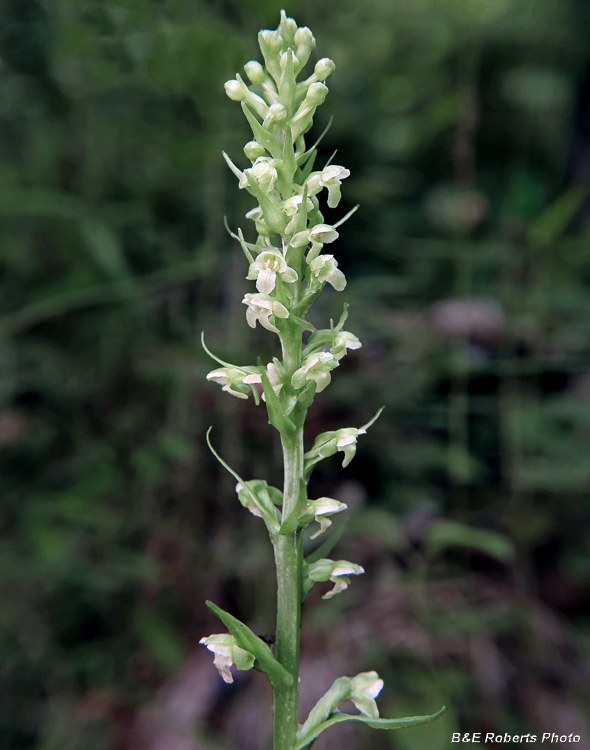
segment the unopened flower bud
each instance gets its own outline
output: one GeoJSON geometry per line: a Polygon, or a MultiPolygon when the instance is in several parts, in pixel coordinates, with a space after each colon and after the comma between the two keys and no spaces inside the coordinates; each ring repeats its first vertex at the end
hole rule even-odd
{"type": "Polygon", "coordinates": [[[283,104],[279,103],[275,103],[270,106],[266,116],[263,122],[263,127],[267,129],[273,124],[279,124],[285,122],[287,115],[287,111],[283,104]]]}
{"type": "Polygon", "coordinates": [[[280,34],[274,30],[263,30],[259,32],[259,43],[264,55],[265,50],[275,55],[280,52],[283,44],[280,34]]]}
{"type": "Polygon", "coordinates": [[[256,141],[249,141],[244,147],[244,152],[249,160],[254,161],[259,157],[266,156],[266,149],[260,144],[256,141]]]}
{"type": "Polygon", "coordinates": [[[259,62],[255,61],[249,61],[244,67],[246,74],[252,83],[263,83],[265,79],[266,75],[263,66],[259,62]]]}
{"type": "Polygon", "coordinates": [[[323,81],[330,75],[334,72],[335,68],[335,64],[331,59],[327,58],[323,58],[315,64],[314,73],[319,81],[323,81]]]}
{"type": "Polygon", "coordinates": [[[291,45],[298,31],[297,24],[294,19],[286,16],[284,10],[281,10],[281,19],[278,30],[282,38],[287,45],[291,45]]]}
{"type": "Polygon", "coordinates": [[[231,99],[235,101],[244,101],[248,94],[248,90],[244,82],[234,79],[225,83],[225,89],[227,96],[231,99]]]}
{"type": "Polygon", "coordinates": [[[304,57],[306,62],[314,48],[316,43],[315,39],[311,31],[308,27],[301,27],[295,32],[294,40],[296,47],[296,54],[300,59],[304,57]]]}
{"type": "Polygon", "coordinates": [[[305,98],[305,106],[318,106],[322,104],[327,96],[328,90],[327,86],[319,81],[315,83],[311,84],[305,98]]]}
{"type": "Polygon", "coordinates": [[[294,41],[296,46],[309,45],[313,48],[315,45],[315,39],[311,31],[308,27],[299,27],[295,33],[294,37],[294,41]]]}

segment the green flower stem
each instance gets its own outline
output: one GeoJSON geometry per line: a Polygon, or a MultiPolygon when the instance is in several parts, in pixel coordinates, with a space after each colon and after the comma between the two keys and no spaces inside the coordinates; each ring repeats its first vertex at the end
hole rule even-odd
{"type": "MultiPolygon", "coordinates": [[[[298,683],[302,596],[303,540],[300,529],[292,533],[278,535],[274,545],[277,576],[277,610],[276,657],[279,662],[293,677],[292,686],[275,686],[273,697],[274,711],[273,741],[275,750],[287,750],[293,746],[298,728],[298,683]]],[[[303,474],[303,419],[298,419],[298,427],[294,434],[281,434],[284,465],[284,482],[282,520],[286,519],[295,509],[299,501],[301,481],[303,474]]],[[[302,330],[295,326],[288,326],[292,329],[281,338],[284,358],[283,362],[289,378],[301,366],[302,330]]]]}
{"type": "Polygon", "coordinates": [[[214,663],[226,683],[233,681],[231,666],[243,671],[256,666],[266,673],[272,685],[274,709],[273,750],[304,750],[327,727],[342,721],[361,721],[375,728],[392,729],[424,723],[439,715],[390,720],[380,719],[375,699],[384,685],[376,672],[364,672],[352,678],[339,678],[312,711],[300,732],[298,725],[298,694],[302,598],[315,582],[331,580],[335,587],[323,596],[327,599],[348,587],[349,575],[363,572],[361,567],[348,561],[323,559],[324,545],[304,564],[302,529],[315,520],[323,533],[331,523],[328,517],[347,506],[327,497],[308,500],[305,485],[316,462],[341,451],[345,467],[355,455],[356,441],[381,413],[361,428],[346,428],[317,435],[311,450],[304,455],[303,433],[306,414],[317,392],[323,391],[347,349],[357,349],[362,345],[355,335],[341,329],[347,317],[347,305],[338,326],[318,331],[304,317],[327,283],[342,292],[347,282],[332,254],[322,254],[323,246],[338,238],[336,228],[349,218],[354,209],[332,226],[324,223],[317,195],[326,188],[329,209],[338,207],[341,181],[350,175],[349,169],[328,163],[323,169],[312,173],[316,147],[306,152],[304,134],[310,129],[315,109],[323,102],[328,91],[324,81],[334,71],[334,63],[325,57],[316,63],[313,75],[298,84],[295,79],[307,62],[316,43],[310,30],[297,24],[282,11],[278,30],[261,30],[258,41],[267,67],[253,60],[243,67],[252,84],[250,89],[239,75],[224,84],[229,98],[240,102],[256,140],[248,142],[243,151],[253,165],[242,172],[224,152],[227,165],[259,205],[245,216],[254,221],[259,236],[255,244],[246,242],[240,228],[237,235],[249,263],[248,279],[255,281],[258,294],[248,293],[243,300],[248,306],[247,321],[252,328],[259,325],[279,335],[284,360],[242,368],[214,358],[221,366],[206,376],[232,395],[245,400],[250,390],[259,405],[258,384],[262,385],[269,421],[280,433],[284,465],[284,493],[257,478],[245,482],[218,456],[219,460],[239,482],[238,497],[241,503],[266,523],[273,544],[277,576],[276,655],[243,623],[209,602],[209,606],[231,632],[200,639],[214,655],[214,663]],[[339,714],[336,707],[349,696],[362,714],[339,714]],[[312,333],[304,351],[301,344],[304,329],[312,333]],[[276,507],[282,502],[281,519],[276,507]]]}
{"type": "Polygon", "coordinates": [[[273,692],[274,714],[273,737],[275,750],[289,750],[293,745],[298,728],[298,717],[297,713],[298,699],[299,647],[300,641],[301,613],[302,536],[299,530],[293,534],[279,535],[275,545],[275,560],[277,572],[277,612],[276,657],[279,662],[294,678],[291,687],[276,686],[273,692]]]}

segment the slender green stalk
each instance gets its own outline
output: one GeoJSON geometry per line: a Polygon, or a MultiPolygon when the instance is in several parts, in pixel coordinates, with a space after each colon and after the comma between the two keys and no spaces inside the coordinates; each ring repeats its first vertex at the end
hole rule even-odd
{"type": "Polygon", "coordinates": [[[347,304],[338,324],[318,332],[304,317],[327,283],[340,292],[347,282],[332,254],[323,253],[323,246],[338,239],[338,228],[354,211],[350,212],[333,226],[324,224],[317,195],[327,189],[330,209],[339,205],[341,181],[350,175],[346,168],[329,164],[314,173],[315,147],[306,151],[304,134],[310,129],[315,108],[323,102],[328,90],[324,82],[334,69],[334,63],[326,58],[316,63],[313,74],[300,83],[296,82],[316,43],[309,29],[299,27],[282,12],[278,30],[260,32],[259,40],[266,66],[251,60],[244,68],[253,85],[248,87],[240,76],[225,84],[229,98],[240,101],[255,138],[243,148],[253,167],[241,171],[225,153],[225,161],[244,187],[260,204],[246,215],[254,221],[258,235],[256,243],[247,242],[241,230],[236,234],[249,263],[248,279],[256,282],[257,292],[244,295],[249,326],[260,325],[279,336],[283,359],[255,366],[237,366],[222,361],[206,350],[221,366],[206,376],[236,398],[247,399],[250,392],[259,405],[261,384],[270,424],[280,433],[284,465],[283,493],[259,479],[243,481],[209,445],[216,456],[238,482],[236,489],[240,503],[265,522],[274,548],[277,579],[276,655],[247,626],[209,601],[208,605],[230,631],[201,639],[214,656],[214,663],[226,683],[233,683],[232,666],[243,671],[256,666],[267,674],[273,689],[274,721],[273,750],[305,750],[324,729],[342,720],[362,721],[375,728],[392,729],[428,722],[437,715],[395,720],[380,719],[375,699],[384,684],[375,671],[362,673],[353,678],[339,678],[312,711],[300,729],[298,725],[299,660],[302,600],[316,582],[332,582],[333,588],[322,596],[327,599],[347,589],[351,576],[364,572],[360,566],[345,560],[303,558],[303,530],[313,522],[320,524],[312,539],[328,530],[332,514],[345,510],[347,505],[326,496],[312,501],[307,495],[307,482],[316,463],[341,451],[345,467],[355,455],[357,438],[365,433],[381,412],[362,428],[346,428],[317,435],[311,449],[304,454],[303,431],[307,410],[316,395],[329,385],[332,372],[349,350],[362,346],[356,336],[342,329],[347,317],[347,304]],[[337,706],[350,698],[362,715],[339,714],[337,706]],[[312,332],[304,348],[302,341],[303,329],[312,332]]]}
{"type": "MultiPolygon", "coordinates": [[[[300,530],[287,534],[279,534],[274,544],[275,561],[277,576],[277,600],[276,655],[278,661],[293,677],[293,683],[289,688],[277,687],[273,693],[274,714],[273,734],[274,748],[290,748],[294,742],[298,726],[298,683],[301,619],[303,539],[300,530]]],[[[299,500],[301,478],[303,474],[303,427],[293,436],[281,434],[284,468],[284,480],[282,518],[283,523],[295,509],[299,500]]],[[[299,335],[291,338],[280,337],[284,352],[283,365],[290,377],[301,366],[301,330],[299,335]]]]}

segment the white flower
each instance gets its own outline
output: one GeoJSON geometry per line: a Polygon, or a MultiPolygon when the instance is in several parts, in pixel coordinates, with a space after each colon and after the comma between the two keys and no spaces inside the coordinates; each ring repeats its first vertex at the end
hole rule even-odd
{"type": "Polygon", "coordinates": [[[276,300],[272,299],[268,294],[246,294],[242,302],[248,306],[246,315],[248,324],[251,328],[255,328],[257,320],[263,327],[270,331],[277,333],[279,332],[270,317],[271,316],[285,319],[289,317],[289,313],[286,307],[276,300]]]}
{"type": "Polygon", "coordinates": [[[320,255],[309,262],[310,269],[313,275],[320,283],[330,283],[336,291],[342,291],[346,286],[346,279],[343,273],[338,269],[338,265],[333,256],[334,255],[320,255]]]}
{"type": "Polygon", "coordinates": [[[291,247],[300,247],[306,245],[311,241],[312,243],[312,249],[307,257],[307,262],[311,264],[311,260],[317,256],[321,251],[323,244],[333,242],[338,238],[339,234],[332,226],[324,224],[315,225],[311,230],[305,230],[298,233],[293,236],[290,242],[291,247]]]}
{"type": "Polygon", "coordinates": [[[330,353],[324,352],[311,355],[305,359],[303,366],[294,373],[291,381],[294,388],[300,389],[305,386],[307,381],[314,380],[317,386],[317,393],[323,391],[329,384],[331,380],[330,371],[338,366],[338,362],[330,353]]]}
{"type": "Polygon", "coordinates": [[[322,497],[312,502],[311,501],[305,513],[313,513],[315,519],[320,525],[320,529],[309,538],[314,539],[326,531],[332,523],[328,516],[342,511],[347,509],[347,505],[331,498],[326,497],[322,497]]]}
{"type": "Polygon", "coordinates": [[[362,345],[358,338],[349,332],[340,330],[340,323],[336,328],[326,329],[314,332],[308,341],[303,353],[305,357],[316,352],[328,349],[337,360],[341,360],[346,354],[348,349],[359,349],[362,345]]]}
{"type": "Polygon", "coordinates": [[[356,453],[356,442],[359,435],[366,434],[366,430],[362,428],[343,428],[339,430],[323,433],[317,437],[311,450],[305,454],[305,458],[309,460],[324,458],[331,456],[340,451],[344,453],[343,468],[348,465],[356,453]]]}
{"type": "MultiPolygon", "coordinates": [[[[251,174],[254,178],[262,190],[267,194],[272,191],[278,177],[278,173],[276,168],[277,160],[263,156],[259,156],[256,160],[251,168],[244,170],[244,175],[251,174]]],[[[240,183],[240,187],[245,187],[249,184],[245,175],[243,179],[244,184],[240,183]]]]}
{"type": "Polygon", "coordinates": [[[235,638],[230,634],[216,634],[201,639],[199,643],[205,645],[214,655],[214,665],[223,679],[227,683],[233,683],[233,676],[230,669],[234,664],[238,670],[245,671],[251,669],[254,663],[255,659],[254,655],[238,646],[235,638]]]}
{"type": "Polygon", "coordinates": [[[330,576],[330,581],[334,583],[334,588],[322,597],[324,599],[329,599],[346,589],[350,583],[349,576],[353,574],[356,575],[364,573],[364,569],[360,566],[352,563],[348,563],[345,561],[341,561],[341,563],[335,566],[330,576]]]}
{"type": "Polygon", "coordinates": [[[259,292],[265,295],[269,294],[274,290],[276,283],[276,277],[278,273],[284,282],[291,283],[297,281],[298,277],[296,271],[289,267],[282,255],[277,252],[271,251],[265,251],[260,253],[254,262],[250,265],[247,279],[252,280],[256,279],[256,286],[259,292]]]}
{"type": "MultiPolygon", "coordinates": [[[[303,195],[295,195],[285,201],[284,205],[283,205],[285,213],[292,219],[287,225],[285,229],[285,234],[289,234],[295,231],[299,217],[299,213],[303,203],[303,195]]],[[[307,201],[307,211],[313,210],[313,202],[308,198],[307,201]]]]}
{"type": "Polygon", "coordinates": [[[340,189],[341,181],[350,175],[350,171],[344,167],[334,165],[326,167],[322,172],[321,177],[322,186],[327,188],[328,192],[328,205],[331,209],[337,207],[341,198],[341,191],[340,189]]]}
{"type": "Polygon", "coordinates": [[[381,691],[383,687],[383,681],[375,671],[360,673],[352,679],[352,688],[350,698],[360,712],[371,718],[375,719],[379,717],[379,712],[376,704],[375,699],[381,691]]]}
{"type": "Polygon", "coordinates": [[[329,457],[340,451],[344,453],[343,467],[347,466],[355,455],[357,438],[361,435],[366,434],[367,430],[379,417],[383,409],[382,407],[370,421],[360,428],[342,428],[336,431],[328,431],[317,436],[311,449],[304,454],[306,472],[319,461],[324,458],[329,457]]]}
{"type": "Polygon", "coordinates": [[[338,238],[339,234],[332,226],[324,224],[318,224],[311,229],[309,235],[311,241],[323,244],[330,243],[334,241],[338,238]]]}
{"type": "Polygon", "coordinates": [[[331,581],[335,586],[321,598],[328,599],[345,590],[350,583],[349,575],[358,575],[364,573],[364,569],[360,566],[344,560],[334,561],[327,559],[321,559],[313,563],[305,566],[306,581],[304,585],[305,594],[311,589],[315,582],[322,582],[331,581]]]}
{"type": "Polygon", "coordinates": [[[346,350],[349,349],[353,350],[361,348],[362,345],[359,339],[354,335],[345,331],[341,331],[336,334],[334,343],[330,350],[331,354],[338,360],[342,359],[346,354],[346,350]]]}
{"type": "Polygon", "coordinates": [[[250,389],[247,384],[258,382],[256,379],[261,377],[253,372],[253,368],[247,369],[235,367],[221,367],[207,374],[207,379],[222,385],[224,390],[232,395],[242,399],[247,399],[250,389]]]}
{"type": "MultiPolygon", "coordinates": [[[[285,212],[289,217],[293,217],[297,214],[301,207],[303,202],[303,195],[295,195],[285,201],[284,206],[285,212]]],[[[308,197],[307,204],[307,210],[309,211],[313,209],[313,204],[308,197]]]]}
{"type": "MultiPolygon", "coordinates": [[[[267,364],[266,369],[267,373],[266,373],[270,383],[276,395],[278,396],[283,386],[283,382],[277,363],[280,365],[279,359],[273,358],[274,361],[267,364]]],[[[254,384],[255,383],[262,384],[262,377],[260,373],[244,378],[244,383],[254,384]]],[[[265,393],[262,393],[262,400],[266,401],[265,393]]]]}
{"type": "Polygon", "coordinates": [[[309,196],[316,195],[325,187],[328,191],[328,205],[331,209],[337,207],[341,197],[341,191],[340,189],[341,181],[350,175],[350,171],[342,166],[334,165],[329,165],[320,172],[315,172],[310,175],[306,182],[309,196]]]}
{"type": "Polygon", "coordinates": [[[359,435],[366,434],[366,430],[354,428],[343,428],[337,431],[336,444],[336,451],[344,452],[343,467],[348,465],[356,453],[356,442],[359,435]]]}

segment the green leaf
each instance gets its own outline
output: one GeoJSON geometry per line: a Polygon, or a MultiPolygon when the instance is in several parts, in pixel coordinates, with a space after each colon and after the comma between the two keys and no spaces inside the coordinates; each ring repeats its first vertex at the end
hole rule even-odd
{"type": "Polygon", "coordinates": [[[281,664],[275,659],[269,646],[243,623],[210,601],[206,601],[207,605],[228,629],[235,638],[239,646],[253,654],[256,658],[257,662],[256,666],[266,674],[273,687],[282,686],[289,687],[293,682],[293,678],[281,664]]]}
{"type": "Polygon", "coordinates": [[[460,547],[471,548],[485,553],[505,563],[512,562],[515,553],[512,543],[505,536],[486,530],[478,529],[450,520],[442,520],[435,523],[430,529],[426,539],[426,545],[429,552],[434,555],[450,547],[460,547]]]}
{"type": "Polygon", "coordinates": [[[303,318],[298,316],[291,311],[289,315],[291,321],[295,322],[298,325],[305,330],[309,331],[313,334],[316,330],[314,326],[303,318]]]}
{"type": "Polygon", "coordinates": [[[313,740],[317,738],[321,732],[333,725],[345,721],[357,721],[365,724],[375,729],[379,729],[390,730],[411,727],[427,723],[436,719],[444,714],[447,709],[444,705],[439,711],[434,714],[426,716],[407,717],[398,719],[371,719],[362,715],[354,715],[342,713],[337,713],[333,715],[326,721],[314,728],[310,734],[302,738],[298,737],[292,750],[305,750],[313,740]]]}
{"type": "Polygon", "coordinates": [[[266,402],[267,410],[270,424],[282,434],[290,436],[294,435],[296,428],[294,424],[285,413],[280,401],[271,384],[267,374],[266,369],[262,369],[261,376],[266,402]]]}
{"type": "Polygon", "coordinates": [[[588,186],[576,186],[571,189],[561,196],[542,212],[530,226],[528,232],[528,239],[531,245],[541,248],[549,247],[560,238],[588,195],[588,186]]]}
{"type": "Polygon", "coordinates": [[[225,367],[234,368],[238,368],[238,366],[224,361],[219,358],[210,352],[205,343],[204,336],[204,330],[201,333],[201,343],[202,347],[209,356],[215,361],[225,367]]]}
{"type": "Polygon", "coordinates": [[[255,139],[270,152],[273,158],[281,159],[283,155],[283,151],[279,142],[276,138],[259,123],[255,116],[244,102],[242,102],[242,109],[252,129],[255,139]]]}

